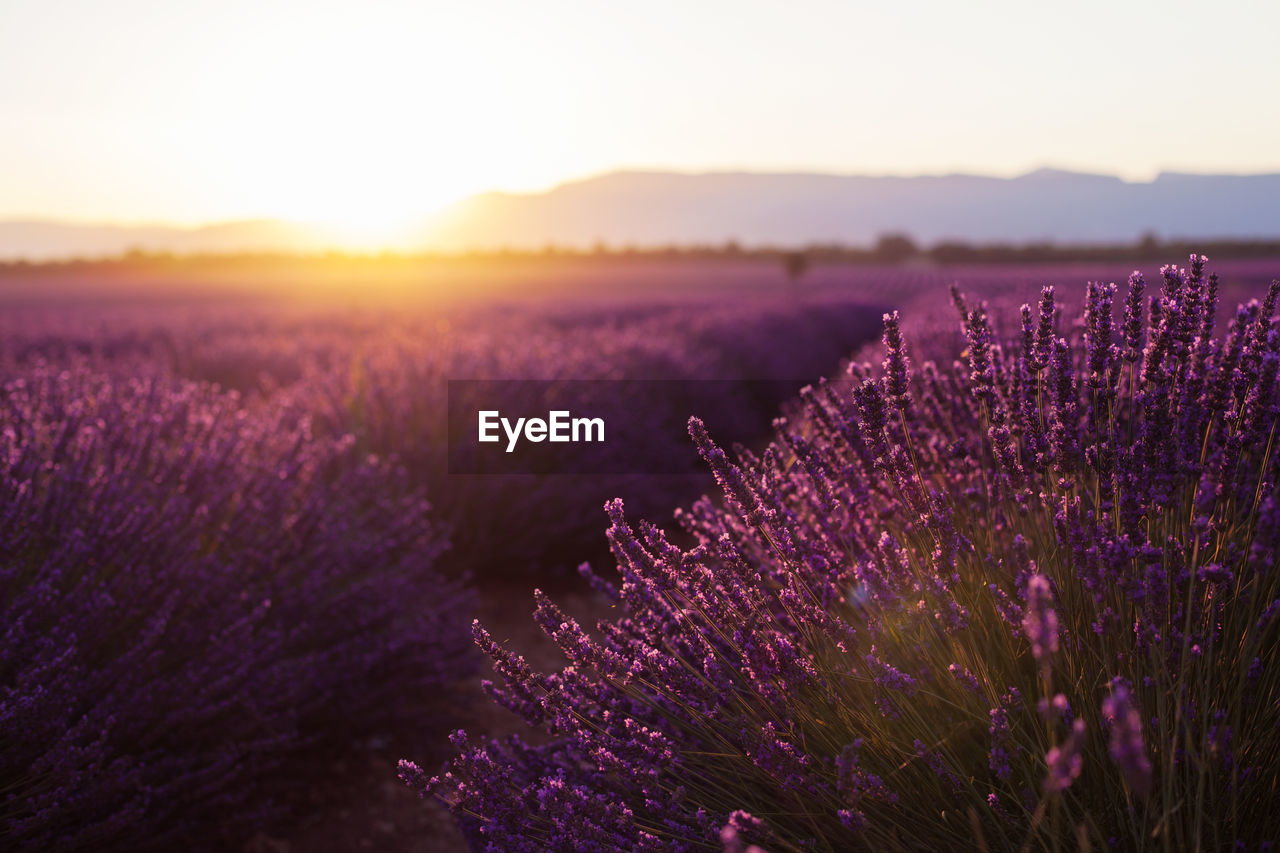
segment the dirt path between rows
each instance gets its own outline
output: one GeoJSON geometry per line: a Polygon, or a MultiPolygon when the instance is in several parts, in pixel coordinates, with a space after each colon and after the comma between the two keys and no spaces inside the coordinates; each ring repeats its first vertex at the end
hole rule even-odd
{"type": "MultiPolygon", "coordinates": [[[[397,760],[412,758],[427,771],[436,771],[448,755],[447,731],[438,732],[436,755],[404,755],[389,738],[375,739],[355,747],[335,760],[315,787],[293,802],[294,813],[302,815],[290,829],[271,835],[260,833],[244,845],[243,853],[345,853],[369,850],[381,853],[452,853],[469,849],[444,806],[422,798],[397,779],[397,760]]],[[[532,620],[534,583],[478,584],[480,603],[478,617],[495,639],[523,655],[536,670],[546,671],[563,666],[565,659],[532,620]]],[[[471,707],[460,723],[471,737],[530,732],[522,720],[486,699],[480,686],[480,680],[496,678],[486,659],[479,673],[463,688],[464,700],[471,700],[471,707]]],[[[552,598],[574,617],[591,626],[608,611],[607,605],[584,588],[585,584],[575,584],[566,591],[548,591],[552,598]]]]}

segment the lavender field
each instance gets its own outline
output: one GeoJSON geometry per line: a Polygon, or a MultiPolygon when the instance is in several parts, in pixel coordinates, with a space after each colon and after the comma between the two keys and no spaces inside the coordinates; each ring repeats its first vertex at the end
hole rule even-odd
{"type": "Polygon", "coordinates": [[[1280,260],[1190,261],[1132,271],[1134,264],[927,267],[817,266],[790,283],[773,263],[582,261],[387,273],[336,270],[320,283],[277,270],[260,298],[243,270],[8,269],[0,281],[0,712],[0,847],[18,850],[769,850],[1270,849],[1280,838],[1280,495],[1275,494],[1280,338],[1274,319],[1280,260]],[[448,380],[779,380],[773,396],[630,400],[619,416],[688,421],[671,454],[695,448],[701,461],[684,473],[450,474],[446,409],[448,380]],[[702,426],[715,415],[740,430],[724,436],[702,426]]]}

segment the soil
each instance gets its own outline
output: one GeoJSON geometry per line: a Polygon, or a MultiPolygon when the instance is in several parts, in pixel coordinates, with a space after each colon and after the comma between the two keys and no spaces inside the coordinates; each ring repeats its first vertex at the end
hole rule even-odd
{"type": "MultiPolygon", "coordinates": [[[[296,822],[272,834],[260,833],[243,845],[242,853],[340,853],[368,851],[383,853],[453,853],[469,849],[443,804],[422,798],[397,778],[397,761],[408,757],[429,771],[439,768],[451,753],[446,731],[440,731],[432,755],[404,754],[392,738],[374,738],[355,746],[334,761],[319,783],[292,802],[296,822]]],[[[565,666],[565,658],[532,620],[534,583],[511,581],[479,585],[479,619],[495,639],[523,655],[535,670],[547,671],[565,666]]],[[[486,659],[475,677],[462,687],[463,701],[470,705],[466,717],[457,722],[473,739],[480,735],[533,734],[522,720],[488,700],[480,686],[482,679],[498,679],[486,659]]],[[[608,611],[608,605],[579,584],[565,590],[548,592],[555,602],[585,626],[591,626],[608,611]]]]}

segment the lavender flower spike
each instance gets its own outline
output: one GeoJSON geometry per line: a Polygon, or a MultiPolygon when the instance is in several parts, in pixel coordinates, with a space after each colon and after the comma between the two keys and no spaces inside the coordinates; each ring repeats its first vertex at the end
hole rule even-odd
{"type": "Polygon", "coordinates": [[[1120,769],[1130,789],[1144,799],[1150,793],[1152,781],[1152,766],[1146,755],[1142,732],[1142,722],[1141,715],[1127,687],[1118,681],[1113,683],[1111,695],[1103,701],[1102,708],[1103,717],[1110,726],[1109,754],[1120,769]]]}
{"type": "Polygon", "coordinates": [[[1073,724],[1071,734],[1065,743],[1050,749],[1046,755],[1048,770],[1044,783],[1046,793],[1059,793],[1066,790],[1081,774],[1083,767],[1082,749],[1084,744],[1085,726],[1083,719],[1077,718],[1073,724]]]}
{"type": "Polygon", "coordinates": [[[883,363],[885,374],[885,388],[886,396],[891,403],[899,408],[904,408],[909,404],[910,362],[906,354],[901,331],[899,311],[883,314],[883,341],[887,356],[883,363]]]}
{"type": "Polygon", "coordinates": [[[1048,580],[1042,574],[1033,574],[1027,581],[1027,602],[1022,623],[1023,629],[1031,643],[1033,656],[1043,666],[1047,665],[1051,656],[1059,650],[1057,613],[1052,609],[1052,594],[1048,580]]]}

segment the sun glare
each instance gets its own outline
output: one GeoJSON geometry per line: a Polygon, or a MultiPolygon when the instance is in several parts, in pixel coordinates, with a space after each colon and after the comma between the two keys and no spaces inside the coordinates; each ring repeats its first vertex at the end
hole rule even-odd
{"type": "Polygon", "coordinates": [[[326,239],[339,248],[357,251],[402,250],[417,248],[421,235],[416,233],[419,217],[415,215],[405,214],[398,216],[388,215],[385,209],[380,208],[363,211],[353,207],[344,211],[340,218],[323,219],[313,222],[326,239]]]}
{"type": "MultiPolygon", "coordinates": [[[[423,44],[420,32],[362,37],[360,20],[312,20],[313,33],[290,47],[289,63],[280,62],[278,32],[241,42],[237,64],[211,70],[196,89],[210,116],[221,117],[189,128],[192,147],[200,154],[206,175],[216,180],[224,208],[260,211],[263,216],[323,225],[336,240],[362,250],[402,245],[415,228],[450,203],[498,185],[538,184],[539,146],[511,143],[512,106],[508,101],[499,112],[494,105],[510,97],[514,69],[488,56],[502,57],[502,45],[494,43],[481,53],[471,44],[434,38],[423,44]]],[[[519,121],[536,121],[531,107],[515,105],[519,121]]]]}
{"type": "Polygon", "coordinates": [[[256,205],[286,219],[324,223],[362,241],[391,237],[395,231],[408,228],[444,206],[483,187],[485,166],[482,158],[468,158],[465,152],[449,149],[444,140],[431,144],[434,117],[380,102],[380,93],[371,90],[361,104],[343,107],[338,99],[331,109],[337,116],[322,118],[328,111],[318,104],[309,111],[310,117],[277,128],[272,138],[257,142],[256,149],[244,151],[242,159],[227,164],[243,183],[243,193],[256,196],[256,205]]]}

